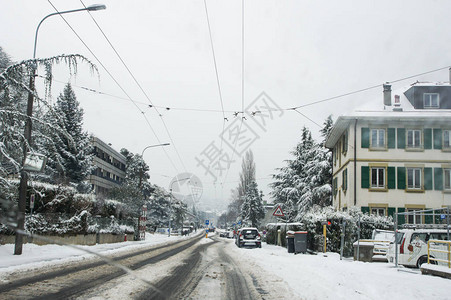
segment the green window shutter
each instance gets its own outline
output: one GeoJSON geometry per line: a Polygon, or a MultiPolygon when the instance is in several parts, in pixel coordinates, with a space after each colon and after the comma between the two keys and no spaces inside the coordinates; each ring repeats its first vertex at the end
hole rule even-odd
{"type": "Polygon", "coordinates": [[[370,136],[370,132],[369,128],[361,128],[361,148],[369,148],[370,136]]]}
{"type": "Polygon", "coordinates": [[[369,168],[368,166],[361,166],[361,188],[369,188],[369,176],[370,178],[369,168]]]}
{"type": "MultiPolygon", "coordinates": [[[[424,216],[425,218],[425,224],[433,224],[433,215],[426,215],[424,216]]],[[[426,210],[428,210],[431,208],[426,208],[426,210]]]]}
{"type": "Polygon", "coordinates": [[[443,190],[443,169],[441,168],[434,168],[434,189],[437,190],[443,190]]]}
{"type": "Polygon", "coordinates": [[[406,171],[405,167],[398,167],[397,170],[397,179],[398,183],[397,188],[400,189],[405,189],[406,187],[406,171]]]}
{"type": "Polygon", "coordinates": [[[363,206],[362,205],[361,210],[364,215],[365,213],[369,214],[369,207],[365,206],[363,206]]]}
{"type": "Polygon", "coordinates": [[[345,133],[344,144],[344,152],[346,153],[348,149],[348,132],[345,133]]]}
{"type": "Polygon", "coordinates": [[[432,168],[424,168],[424,189],[427,190],[432,190],[433,186],[432,173],[432,168]]]}
{"type": "Polygon", "coordinates": [[[442,149],[442,130],[440,129],[433,129],[433,145],[434,149],[442,149]]]}
{"type": "Polygon", "coordinates": [[[333,181],[334,191],[334,197],[336,197],[338,189],[338,179],[336,176],[333,181]]]}
{"type": "Polygon", "coordinates": [[[397,148],[402,149],[406,148],[405,147],[405,129],[403,128],[398,128],[397,131],[397,148]]]}
{"type": "Polygon", "coordinates": [[[393,207],[388,207],[387,216],[389,216],[393,217],[393,220],[395,216],[394,216],[396,209],[393,207]]]}
{"type": "Polygon", "coordinates": [[[387,132],[388,144],[388,148],[393,149],[396,147],[396,139],[395,141],[396,136],[396,132],[395,128],[388,128],[387,132]]]}
{"type": "Polygon", "coordinates": [[[424,132],[424,149],[432,149],[432,129],[429,128],[425,128],[423,132],[424,132]]]}
{"type": "Polygon", "coordinates": [[[396,168],[394,167],[388,167],[387,170],[387,185],[388,189],[395,189],[396,187],[396,168]]]}
{"type": "MultiPolygon", "coordinates": [[[[405,216],[403,215],[398,215],[398,225],[403,225],[405,222],[405,216]]],[[[398,208],[398,213],[403,213],[405,212],[405,208],[401,207],[398,208]]]]}
{"type": "Polygon", "coordinates": [[[348,183],[348,172],[346,168],[345,173],[345,188],[347,191],[348,183]]]}

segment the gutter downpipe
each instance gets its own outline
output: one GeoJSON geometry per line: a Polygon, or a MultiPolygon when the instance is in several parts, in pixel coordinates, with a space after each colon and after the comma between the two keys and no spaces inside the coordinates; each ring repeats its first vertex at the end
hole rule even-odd
{"type": "Polygon", "coordinates": [[[356,158],[357,152],[356,142],[357,130],[357,124],[358,120],[356,119],[355,118],[354,131],[354,206],[356,205],[357,199],[356,195],[357,189],[357,178],[356,174],[357,166],[356,167],[357,160],[357,156],[356,158]]]}

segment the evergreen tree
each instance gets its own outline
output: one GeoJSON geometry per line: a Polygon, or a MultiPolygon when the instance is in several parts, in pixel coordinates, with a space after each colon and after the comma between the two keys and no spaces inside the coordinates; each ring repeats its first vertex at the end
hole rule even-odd
{"type": "Polygon", "coordinates": [[[246,190],[250,183],[254,182],[256,180],[255,176],[256,172],[256,168],[255,164],[252,150],[248,150],[245,154],[245,157],[243,158],[242,165],[242,170],[240,174],[240,180],[238,188],[238,195],[240,198],[246,195],[246,190]]]}
{"type": "Polygon", "coordinates": [[[170,199],[171,195],[162,188],[157,186],[153,186],[153,192],[147,201],[147,218],[148,224],[156,229],[158,227],[168,227],[169,222],[169,218],[171,210],[171,201],[170,199]]]}
{"type": "Polygon", "coordinates": [[[78,184],[82,183],[90,173],[92,168],[92,157],[93,159],[92,148],[88,133],[83,131],[83,110],[80,106],[72,89],[69,83],[65,86],[63,93],[59,95],[53,111],[47,114],[47,118],[64,130],[58,131],[48,130],[52,137],[52,141],[45,143],[45,147],[49,161],[48,165],[54,181],[60,181],[66,183],[72,182],[78,184]]]}
{"type": "Polygon", "coordinates": [[[318,144],[312,138],[311,133],[305,126],[302,131],[301,141],[291,153],[294,157],[294,159],[286,161],[287,166],[277,169],[278,173],[273,175],[274,180],[270,185],[272,189],[271,195],[276,203],[282,203],[284,212],[291,221],[300,219],[305,212],[315,204],[322,206],[330,205],[331,186],[332,176],[332,160],[331,151],[324,147],[324,142],[332,127],[333,122],[330,115],[324,123],[324,126],[321,131],[323,141],[318,144]]]}
{"type": "Polygon", "coordinates": [[[252,227],[258,227],[260,224],[260,220],[265,217],[265,210],[263,205],[263,201],[257,187],[257,183],[254,181],[247,186],[246,191],[241,209],[241,216],[243,223],[250,223],[252,227]]]}
{"type": "Polygon", "coordinates": [[[124,148],[119,151],[126,159],[126,167],[125,169],[126,175],[124,180],[120,186],[113,189],[110,193],[110,197],[120,201],[128,206],[133,213],[134,216],[138,216],[141,208],[149,197],[155,192],[158,199],[162,194],[161,190],[155,191],[156,187],[147,182],[150,177],[147,172],[150,167],[146,164],[141,155],[132,153],[124,148]]]}

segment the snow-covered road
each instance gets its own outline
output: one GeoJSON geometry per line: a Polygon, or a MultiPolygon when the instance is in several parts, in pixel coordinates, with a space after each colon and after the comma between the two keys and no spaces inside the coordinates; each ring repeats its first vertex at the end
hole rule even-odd
{"type": "MultiPolygon", "coordinates": [[[[416,269],[401,268],[397,269],[390,263],[371,263],[355,262],[348,259],[340,260],[338,254],[332,253],[313,255],[289,254],[285,248],[264,244],[261,249],[237,248],[232,240],[210,235],[208,239],[202,238],[197,244],[201,254],[200,258],[193,269],[193,284],[187,284],[190,299],[232,299],[237,297],[252,299],[398,299],[421,299],[425,298],[442,299],[451,299],[451,280],[423,275],[416,269]]],[[[143,267],[135,271],[135,276],[125,275],[103,284],[83,295],[82,299],[121,299],[140,298],[149,287],[135,277],[137,276],[153,283],[158,283],[180,267],[181,263],[186,263],[196,251],[187,250],[151,265],[143,267]]],[[[26,244],[22,256],[13,256],[13,245],[0,245],[0,284],[7,284],[9,276],[28,270],[47,268],[56,264],[64,265],[76,261],[89,260],[91,256],[69,248],[54,245],[40,246],[26,244]]],[[[102,254],[114,254],[124,253],[152,245],[162,245],[189,238],[149,235],[146,241],[91,246],[90,249],[102,254]]]]}

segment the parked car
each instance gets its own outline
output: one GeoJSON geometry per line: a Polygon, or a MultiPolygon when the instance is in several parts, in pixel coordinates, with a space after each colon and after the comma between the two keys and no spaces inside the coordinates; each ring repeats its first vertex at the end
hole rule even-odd
{"type": "Polygon", "coordinates": [[[374,244],[373,253],[373,260],[380,260],[387,261],[386,256],[390,243],[390,242],[394,241],[394,231],[383,230],[379,229],[374,229],[372,235],[372,240],[374,244]]]}
{"type": "Polygon", "coordinates": [[[157,228],[155,231],[155,233],[162,234],[168,234],[169,230],[169,228],[157,228]]]}
{"type": "MultiPolygon", "coordinates": [[[[428,247],[426,243],[430,240],[447,240],[447,231],[442,229],[400,229],[396,237],[398,245],[398,264],[406,266],[419,268],[422,264],[427,262],[428,247]]],[[[395,261],[395,243],[391,241],[387,254],[387,258],[389,262],[394,263],[395,261]]],[[[431,254],[431,257],[435,258],[435,255],[431,254]]],[[[432,261],[433,264],[438,264],[434,261],[432,261]]]]}
{"type": "Polygon", "coordinates": [[[235,242],[238,247],[249,246],[254,246],[260,248],[261,248],[261,236],[257,228],[247,227],[245,228],[241,228],[237,233],[235,242]]]}

